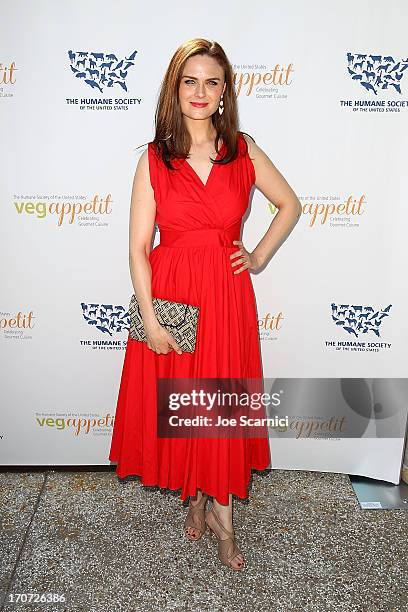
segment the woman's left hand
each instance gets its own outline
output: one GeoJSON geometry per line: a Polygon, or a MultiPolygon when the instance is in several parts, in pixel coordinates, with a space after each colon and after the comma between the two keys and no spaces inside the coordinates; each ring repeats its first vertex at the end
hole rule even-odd
{"type": "Polygon", "coordinates": [[[243,265],[238,269],[234,271],[234,274],[237,274],[247,269],[255,271],[259,269],[259,263],[256,257],[253,253],[248,252],[243,245],[243,242],[239,240],[236,240],[232,243],[239,245],[239,250],[230,255],[230,259],[240,257],[232,263],[232,267],[236,266],[242,263],[243,265]]]}

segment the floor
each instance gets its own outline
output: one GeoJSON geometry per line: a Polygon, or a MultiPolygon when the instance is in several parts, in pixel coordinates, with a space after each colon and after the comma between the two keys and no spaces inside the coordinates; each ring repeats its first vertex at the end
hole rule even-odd
{"type": "Polygon", "coordinates": [[[226,612],[251,608],[255,611],[281,612],[298,611],[305,612],[408,611],[408,518],[405,510],[361,510],[347,475],[315,472],[269,470],[253,473],[248,501],[234,500],[234,521],[238,543],[246,558],[247,566],[243,572],[234,572],[219,564],[216,555],[216,543],[206,535],[200,542],[188,542],[182,535],[182,524],[186,511],[179,498],[179,493],[141,485],[137,476],[120,481],[113,471],[48,471],[0,473],[0,575],[0,611],[19,610],[93,612],[123,612],[165,610],[226,612]],[[27,593],[51,593],[66,599],[65,603],[24,603],[27,593]],[[19,597],[18,604],[9,600],[19,597]]]}

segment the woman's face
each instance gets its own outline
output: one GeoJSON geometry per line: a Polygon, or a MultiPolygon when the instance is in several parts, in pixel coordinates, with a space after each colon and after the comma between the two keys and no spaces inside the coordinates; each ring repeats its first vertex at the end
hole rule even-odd
{"type": "Polygon", "coordinates": [[[182,72],[182,76],[179,88],[179,98],[182,114],[191,119],[199,120],[208,119],[212,114],[218,110],[219,103],[221,96],[225,89],[224,76],[223,69],[215,59],[206,55],[197,55],[188,59],[182,72]],[[193,103],[199,103],[198,107],[193,103]]]}

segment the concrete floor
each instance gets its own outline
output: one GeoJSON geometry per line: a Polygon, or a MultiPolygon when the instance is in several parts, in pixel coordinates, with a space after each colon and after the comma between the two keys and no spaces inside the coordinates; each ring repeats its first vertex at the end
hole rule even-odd
{"type": "Polygon", "coordinates": [[[0,590],[3,594],[0,611],[19,610],[93,612],[128,612],[157,610],[232,611],[246,609],[271,612],[306,611],[330,612],[381,611],[407,612],[408,608],[407,582],[408,572],[408,523],[406,510],[361,510],[347,475],[273,470],[253,473],[248,503],[235,499],[234,521],[238,544],[246,557],[247,567],[243,572],[234,572],[219,564],[216,555],[216,543],[206,535],[200,542],[188,542],[181,534],[186,510],[179,499],[179,493],[141,486],[136,476],[120,482],[114,472],[51,472],[1,473],[0,590]],[[8,604],[10,593],[65,593],[67,604],[8,604]]]}

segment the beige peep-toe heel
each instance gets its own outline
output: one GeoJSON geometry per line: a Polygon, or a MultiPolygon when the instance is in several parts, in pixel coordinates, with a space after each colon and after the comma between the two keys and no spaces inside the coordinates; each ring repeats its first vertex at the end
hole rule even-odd
{"type": "Polygon", "coordinates": [[[184,524],[184,533],[187,539],[191,541],[197,541],[202,538],[205,532],[207,526],[205,520],[205,505],[207,500],[207,496],[202,496],[199,502],[193,506],[190,505],[184,524]],[[188,532],[188,528],[194,529],[194,530],[199,532],[198,536],[194,537],[193,535],[188,532]]]}
{"type": "Polygon", "coordinates": [[[214,533],[218,540],[218,556],[221,563],[236,571],[241,571],[245,566],[245,561],[240,563],[240,567],[233,567],[232,562],[238,555],[242,554],[236,544],[234,532],[228,531],[222,524],[213,507],[205,514],[205,521],[209,529],[209,533],[210,537],[214,533]],[[221,539],[220,535],[228,536],[221,539]]]}

